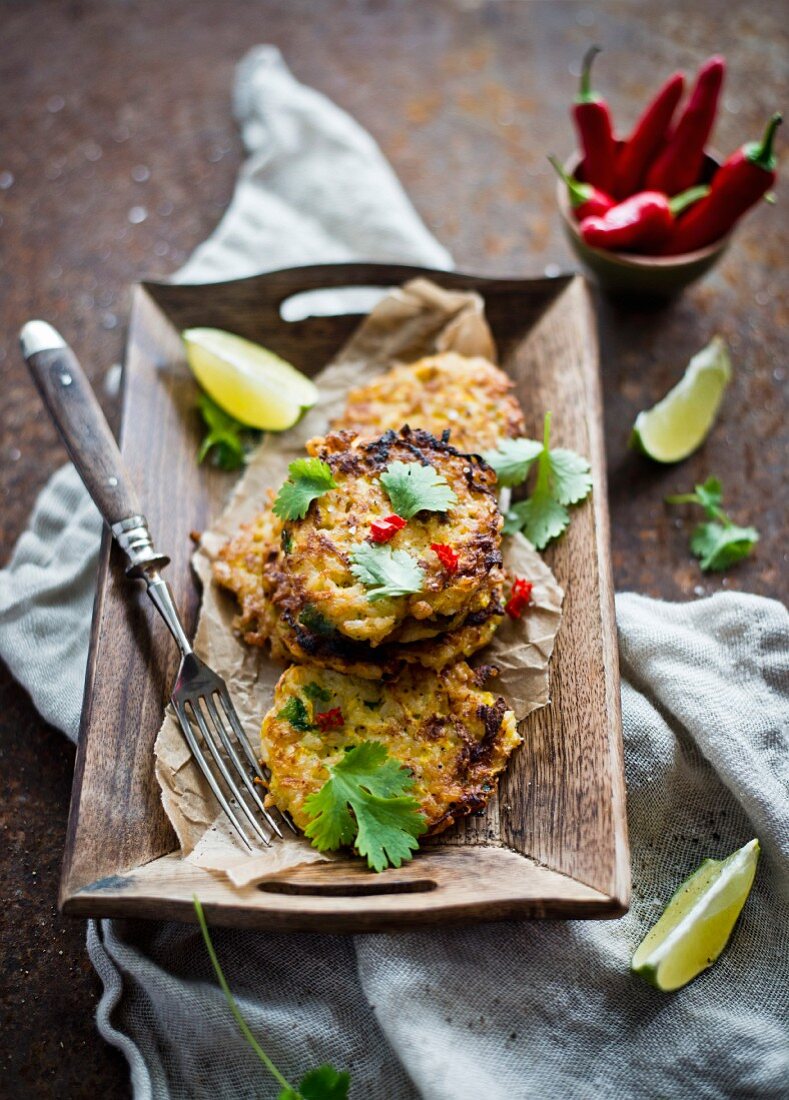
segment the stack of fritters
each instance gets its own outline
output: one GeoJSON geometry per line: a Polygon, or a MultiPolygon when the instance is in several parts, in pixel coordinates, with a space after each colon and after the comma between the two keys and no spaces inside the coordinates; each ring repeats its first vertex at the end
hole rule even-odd
{"type": "Polygon", "coordinates": [[[237,625],[245,640],[255,645],[271,641],[273,654],[367,678],[391,677],[406,663],[438,668],[475,652],[491,640],[503,613],[504,576],[500,548],[502,519],[497,505],[494,474],[478,456],[460,454],[453,446],[423,431],[404,428],[372,440],[357,439],[348,431],[309,441],[307,452],[330,466],[336,487],[311,504],[304,519],[281,522],[269,508],[222,549],[215,567],[216,580],[236,593],[243,609],[237,625]],[[428,464],[443,476],[457,500],[447,512],[419,512],[388,544],[392,550],[405,550],[418,561],[423,577],[420,592],[370,601],[368,590],[352,573],[350,553],[370,536],[371,525],[393,511],[379,477],[393,462],[428,464]],[[432,549],[433,544],[449,545],[458,556],[456,572],[449,572],[432,549]]]}
{"type": "Polygon", "coordinates": [[[423,429],[438,437],[449,430],[452,445],[462,452],[480,453],[497,447],[501,440],[526,435],[523,412],[513,393],[513,383],[502,370],[481,357],[464,357],[451,351],[421,359],[411,364],[399,365],[362,387],[350,391],[344,414],[332,422],[332,430],[351,430],[363,436],[375,436],[407,424],[413,429],[423,429]]]}
{"type": "Polygon", "coordinates": [[[502,519],[497,503],[495,475],[478,454],[524,432],[523,416],[506,375],[486,360],[447,353],[394,369],[350,394],[347,408],[326,437],[311,440],[306,452],[330,467],[334,486],[311,502],[302,519],[281,520],[269,505],[222,549],[213,569],[217,582],[235,593],[241,609],[235,627],[249,645],[270,645],[273,657],[298,662],[284,672],[262,730],[263,759],[271,771],[270,796],[302,827],[307,824],[304,800],[320,788],[345,749],[366,740],[378,740],[414,774],[414,791],[431,832],[440,831],[458,817],[483,807],[495,788],[495,781],[520,739],[513,714],[504,700],[482,689],[486,670],[474,673],[463,660],[490,642],[502,617],[505,580],[501,552],[502,519]],[[422,509],[386,541],[387,552],[405,551],[420,577],[417,592],[373,597],[354,565],[360,546],[376,546],[372,526],[396,511],[381,478],[394,462],[430,467],[452,491],[452,503],[443,511],[422,509]],[[435,547],[451,550],[449,564],[435,547]]]}

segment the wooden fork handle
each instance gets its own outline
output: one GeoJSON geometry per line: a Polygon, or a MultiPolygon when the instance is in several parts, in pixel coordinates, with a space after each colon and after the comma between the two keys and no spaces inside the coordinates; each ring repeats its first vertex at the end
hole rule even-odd
{"type": "Polygon", "coordinates": [[[58,429],[66,448],[86,487],[106,522],[111,526],[140,513],[139,503],[114,437],[89,382],[74,353],[51,325],[42,321],[30,321],[21,329],[20,338],[23,354],[32,377],[50,415],[58,429]]]}

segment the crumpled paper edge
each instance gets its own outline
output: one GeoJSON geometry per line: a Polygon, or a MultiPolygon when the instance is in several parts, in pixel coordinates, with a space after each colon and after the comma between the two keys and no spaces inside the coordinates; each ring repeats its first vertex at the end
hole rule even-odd
{"type": "MultiPolygon", "coordinates": [[[[237,610],[232,597],[212,583],[211,566],[217,551],[242,523],[250,522],[271,489],[277,489],[286,478],[288,464],[303,453],[306,440],[325,433],[328,423],[343,410],[348,391],[398,362],[407,362],[445,350],[496,361],[496,348],[484,315],[484,302],[477,293],[448,291],[419,278],[390,293],[376,306],[335,358],[315,379],[321,400],[294,429],[280,436],[270,434],[253,454],[223,513],[203,534],[193,563],[204,590],[194,644],[195,651],[227,682],[242,725],[254,751],[258,752],[260,724],[272,701],[274,687],[285,666],[260,649],[246,646],[234,635],[232,623],[237,610]]],[[[155,744],[155,771],[166,813],[176,832],[184,858],[198,867],[222,875],[239,888],[292,868],[333,858],[316,851],[306,840],[283,829],[284,838],[250,856],[241,846],[214,799],[185,742],[172,709],[168,708],[155,744]]],[[[490,688],[506,697],[519,720],[549,701],[548,665],[561,618],[563,592],[547,565],[522,535],[504,541],[504,560],[508,570],[533,582],[532,605],[520,621],[504,620],[492,642],[471,663],[495,664],[499,671],[490,688]]]]}

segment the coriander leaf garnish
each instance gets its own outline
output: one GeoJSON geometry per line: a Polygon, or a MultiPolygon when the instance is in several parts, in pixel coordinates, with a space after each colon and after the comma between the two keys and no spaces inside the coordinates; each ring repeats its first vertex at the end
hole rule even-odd
{"type": "Polygon", "coordinates": [[[418,463],[405,463],[396,460],[390,464],[381,476],[380,480],[386,491],[397,515],[407,520],[423,510],[442,512],[446,511],[456,503],[457,497],[442,475],[432,466],[424,466],[418,463]]]}
{"type": "Polygon", "coordinates": [[[274,514],[285,521],[304,518],[312,502],[336,486],[331,469],[325,461],[315,458],[300,458],[291,463],[288,468],[289,479],[281,487],[273,507],[274,514]]]}
{"type": "Polygon", "coordinates": [[[424,579],[424,575],[417,561],[406,550],[394,550],[386,546],[361,543],[351,552],[351,571],[356,578],[368,588],[367,598],[371,603],[381,599],[411,594],[421,591],[424,579]]]}
{"type": "Polygon", "coordinates": [[[700,560],[700,568],[705,571],[721,571],[750,555],[759,539],[758,531],[752,527],[740,527],[732,524],[725,526],[715,522],[709,522],[698,525],[691,536],[690,549],[700,560]]]}
{"type": "Polygon", "coordinates": [[[414,782],[411,773],[396,760],[389,757],[385,746],[381,742],[369,741],[354,746],[334,765],[329,768],[329,778],[321,789],[305,800],[305,809],[313,816],[304,833],[321,852],[352,844],[373,870],[382,871],[388,866],[398,867],[410,858],[418,845],[416,838],[426,832],[426,823],[416,799],[409,795],[414,782]]]}
{"type": "Polygon", "coordinates": [[[500,486],[513,487],[525,481],[533,462],[542,451],[542,444],[538,441],[525,438],[503,440],[497,449],[483,452],[482,458],[493,468],[500,486]]]}
{"type": "MultiPolygon", "coordinates": [[[[548,542],[562,534],[571,521],[567,506],[578,503],[586,498],[592,487],[592,479],[588,462],[574,452],[560,448],[550,450],[551,412],[545,414],[543,442],[537,445],[537,476],[533,491],[527,499],[513,505],[506,515],[503,528],[504,535],[522,531],[538,550],[544,549],[548,542]]],[[[514,484],[514,466],[506,467],[506,475],[511,479],[504,484],[514,484]]],[[[528,473],[531,459],[525,469],[524,478],[528,473]]],[[[521,442],[534,445],[534,441],[525,440],[521,442]]]]}
{"type": "Polygon", "coordinates": [[[566,449],[553,449],[548,454],[552,497],[562,505],[572,505],[584,500],[592,488],[592,479],[589,465],[586,460],[574,452],[566,449]]]}
{"type": "Polygon", "coordinates": [[[710,477],[702,484],[695,486],[694,492],[665,497],[668,504],[695,504],[703,508],[709,522],[698,524],[691,535],[690,550],[700,561],[700,568],[704,571],[721,571],[750,555],[759,539],[759,532],[753,527],[738,527],[722,509],[722,487],[718,478],[710,477]]]}
{"type": "Polygon", "coordinates": [[[303,686],[304,693],[312,702],[329,702],[332,697],[331,692],[315,682],[310,682],[303,686]]]}
{"type": "Polygon", "coordinates": [[[198,452],[198,463],[202,463],[210,452],[213,464],[226,471],[237,469],[244,464],[246,451],[244,437],[250,438],[259,434],[229,415],[206,394],[202,393],[197,404],[207,430],[201,442],[198,452]]]}
{"type": "Polygon", "coordinates": [[[310,1071],[303,1077],[297,1090],[291,1085],[257,1042],[230,989],[217,957],[202,906],[196,895],[193,895],[193,903],[202,935],[213,969],[231,1012],[244,1038],[261,1062],[281,1087],[277,1100],[347,1100],[351,1076],[345,1071],[338,1071],[328,1064],[310,1071]]]}
{"type": "Polygon", "coordinates": [[[547,493],[536,490],[529,499],[515,504],[508,515],[514,515],[515,519],[510,528],[520,530],[537,549],[543,549],[551,539],[560,536],[569,524],[570,517],[566,508],[547,493]]]}
{"type": "Polygon", "coordinates": [[[283,707],[277,714],[277,719],[283,719],[289,722],[293,728],[300,732],[307,732],[313,730],[315,727],[310,721],[306,706],[301,698],[297,696],[291,696],[283,707]]]}

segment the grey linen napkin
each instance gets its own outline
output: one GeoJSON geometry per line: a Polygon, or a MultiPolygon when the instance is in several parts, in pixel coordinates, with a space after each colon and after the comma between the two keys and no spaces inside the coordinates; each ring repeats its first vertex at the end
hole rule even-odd
{"type": "MultiPolygon", "coordinates": [[[[787,933],[789,910],[789,616],[781,603],[731,592],[686,604],[667,604],[626,593],[617,597],[629,818],[633,856],[634,897],[630,914],[615,922],[528,922],[350,938],[216,930],[219,958],[256,1036],[289,1080],[325,1061],[352,1071],[352,1098],[447,1100],[591,1097],[778,1097],[789,1092],[787,933]],[[756,834],[764,852],[754,888],[731,946],[713,969],[676,995],[662,996],[628,973],[628,958],[676,885],[706,856],[726,855],[756,834]]],[[[204,282],[291,263],[371,257],[447,266],[450,259],[424,228],[371,138],[326,98],[296,82],[273,47],[258,47],[237,70],[236,111],[250,153],[228,213],[212,239],[198,250],[178,277],[204,282]]],[[[277,1088],[242,1041],[216,984],[197,929],[177,924],[104,921],[88,924],[88,949],[106,988],[97,1013],[100,1034],[123,1051],[130,1064],[135,1098],[228,1098],[277,1095],[277,1088]]],[[[76,737],[94,581],[99,522],[70,466],[50,480],[0,582],[0,651],[48,721],[76,737]]],[[[334,295],[317,308],[338,308],[334,295]]]]}

